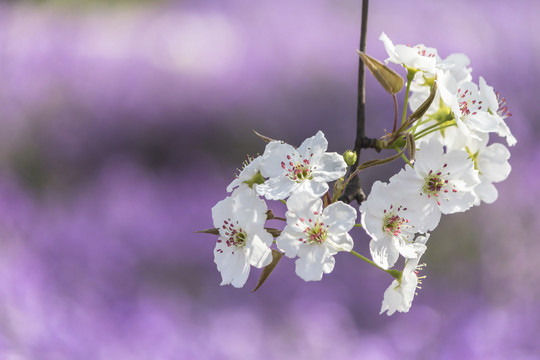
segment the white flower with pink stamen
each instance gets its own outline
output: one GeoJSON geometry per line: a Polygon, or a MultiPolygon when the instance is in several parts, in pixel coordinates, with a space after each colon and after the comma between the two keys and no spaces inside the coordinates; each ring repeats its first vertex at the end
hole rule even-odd
{"type": "Polygon", "coordinates": [[[257,186],[257,192],[270,200],[279,200],[287,198],[293,192],[305,190],[311,192],[316,196],[321,196],[328,191],[328,182],[336,180],[345,175],[347,166],[342,156],[334,152],[326,153],[328,143],[322,131],[318,131],[316,135],[307,139],[296,149],[288,144],[276,141],[269,143],[263,155],[261,167],[261,174],[269,179],[257,186]]]}
{"type": "Polygon", "coordinates": [[[308,191],[294,193],[287,201],[288,212],[286,212],[287,224],[280,236],[275,240],[279,249],[285,252],[286,256],[292,258],[299,257],[296,261],[296,274],[306,281],[314,281],[321,280],[323,273],[328,274],[333,270],[335,263],[334,255],[340,251],[351,251],[353,247],[353,241],[348,232],[353,228],[357,215],[356,210],[351,206],[342,202],[336,202],[323,209],[323,201],[308,191]]]}
{"type": "Polygon", "coordinates": [[[260,199],[254,191],[247,186],[243,186],[235,190],[232,195],[217,203],[212,209],[212,213],[214,225],[219,231],[219,236],[214,251],[214,260],[222,277],[221,285],[231,284],[238,288],[244,286],[250,271],[250,265],[261,268],[269,264],[273,260],[270,248],[273,241],[273,236],[264,229],[267,207],[265,201],[260,199]]]}
{"type": "Polygon", "coordinates": [[[453,150],[445,153],[442,145],[435,138],[426,143],[422,143],[417,152],[413,168],[408,166],[390,179],[390,183],[399,184],[405,196],[419,196],[430,207],[430,211],[448,214],[466,211],[472,207],[475,201],[474,189],[480,182],[477,171],[467,152],[463,150],[453,150]]]}
{"type": "Polygon", "coordinates": [[[417,196],[404,197],[400,186],[393,184],[388,184],[377,181],[373,185],[367,200],[363,202],[360,208],[362,219],[362,226],[371,237],[370,248],[373,261],[379,266],[385,269],[391,268],[397,260],[400,254],[406,258],[414,258],[417,254],[413,242],[416,234],[432,230],[437,226],[440,219],[440,212],[431,212],[427,210],[431,209],[417,196]]]}
{"type": "Polygon", "coordinates": [[[494,90],[490,85],[489,87],[483,77],[479,77],[479,82],[480,92],[486,100],[489,111],[496,116],[499,122],[498,128],[494,131],[500,136],[506,138],[507,143],[509,146],[513,146],[517,143],[517,139],[513,136],[509,128],[504,119],[511,116],[511,114],[508,110],[505,98],[500,98],[498,94],[494,90]]]}
{"type": "Polygon", "coordinates": [[[425,265],[419,265],[420,258],[423,255],[427,248],[425,244],[429,237],[429,233],[428,235],[417,237],[413,245],[416,255],[414,258],[407,259],[400,278],[393,280],[390,286],[386,289],[382,303],[380,314],[384,313],[386,310],[388,316],[392,315],[395,311],[402,312],[408,312],[411,306],[419,284],[421,284],[421,280],[426,276],[419,276],[419,272],[423,267],[425,265]]]}
{"type": "Polygon", "coordinates": [[[488,104],[486,100],[478,90],[477,85],[472,82],[465,82],[458,84],[449,71],[439,71],[437,75],[437,82],[440,92],[442,100],[451,108],[457,126],[465,136],[480,139],[478,133],[487,133],[497,131],[500,121],[498,117],[489,112],[488,104]]]}
{"type": "Polygon", "coordinates": [[[422,71],[430,73],[434,73],[436,69],[436,64],[440,59],[435,48],[426,47],[422,44],[416,45],[412,47],[404,45],[394,45],[387,35],[383,32],[379,38],[382,41],[389,56],[386,62],[390,62],[401,65],[409,69],[422,71]]]}

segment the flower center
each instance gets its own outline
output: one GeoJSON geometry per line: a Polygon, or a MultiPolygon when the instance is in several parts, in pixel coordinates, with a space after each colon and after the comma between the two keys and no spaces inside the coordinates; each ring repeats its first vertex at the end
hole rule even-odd
{"type": "Polygon", "coordinates": [[[403,230],[408,227],[409,220],[397,214],[408,210],[402,206],[398,206],[394,211],[394,205],[391,205],[389,209],[390,211],[384,210],[385,215],[383,219],[383,230],[391,235],[396,236],[401,235],[403,230]]]}
{"type": "Polygon", "coordinates": [[[409,221],[406,219],[404,219],[399,216],[395,214],[388,214],[384,219],[384,224],[383,229],[387,232],[395,236],[397,236],[402,233],[401,232],[401,228],[402,224],[406,223],[409,221]]]}
{"type": "Polygon", "coordinates": [[[326,228],[322,227],[325,225],[322,223],[315,223],[315,226],[311,227],[312,228],[307,228],[305,232],[307,236],[307,242],[311,244],[322,244],[325,240],[327,236],[327,232],[326,228]]]}
{"type": "MultiPolygon", "coordinates": [[[[449,193],[448,186],[450,181],[444,178],[443,179],[443,175],[442,171],[437,171],[439,172],[435,173],[431,169],[429,173],[425,179],[425,183],[421,191],[428,196],[428,198],[434,197],[437,198],[437,204],[441,205],[439,196],[441,193],[445,194],[449,193]]],[[[456,194],[457,190],[453,184],[449,184],[453,187],[452,192],[456,194]]],[[[448,200],[447,195],[443,195],[444,200],[448,200]]],[[[443,174],[449,177],[450,172],[443,174]]],[[[447,164],[443,164],[443,168],[447,168],[447,164]]]]}
{"type": "Polygon", "coordinates": [[[499,108],[498,106],[497,114],[504,119],[511,116],[513,115],[508,111],[508,108],[506,104],[506,100],[503,96],[502,98],[498,92],[496,92],[496,94],[498,102],[499,108]]]}
{"type": "Polygon", "coordinates": [[[300,160],[295,163],[292,159],[291,155],[287,155],[287,162],[281,161],[281,167],[287,171],[286,176],[293,181],[300,182],[306,180],[310,180],[313,178],[311,168],[311,163],[309,159],[302,159],[302,156],[300,154],[300,160]]]}
{"type": "Polygon", "coordinates": [[[433,194],[434,195],[441,191],[442,187],[446,184],[447,181],[438,176],[440,176],[439,172],[438,175],[431,175],[426,178],[426,182],[424,188],[424,192],[429,194],[433,194]]]}
{"type": "MultiPolygon", "coordinates": [[[[230,218],[225,220],[222,228],[224,231],[220,233],[225,239],[225,244],[228,246],[234,246],[239,248],[243,248],[246,245],[247,235],[243,229],[238,226],[238,222],[233,223],[230,218]]],[[[217,242],[222,242],[221,238],[217,242]]]]}
{"type": "Polygon", "coordinates": [[[471,115],[469,114],[475,115],[482,110],[482,100],[477,100],[473,98],[472,92],[468,89],[464,91],[459,87],[457,94],[458,102],[462,116],[471,115]]]}
{"type": "MultiPolygon", "coordinates": [[[[328,229],[329,225],[325,225],[323,222],[319,222],[318,216],[321,214],[317,211],[313,213],[315,216],[315,220],[310,218],[306,219],[304,218],[300,218],[300,222],[304,223],[306,227],[303,231],[304,237],[297,239],[301,242],[305,244],[320,244],[324,243],[327,237],[328,233],[328,229]]],[[[301,227],[297,222],[296,226],[301,227]]]]}
{"type": "Polygon", "coordinates": [[[417,45],[415,47],[419,55],[426,57],[431,58],[435,57],[436,53],[435,51],[431,50],[428,49],[422,46],[417,45]]]}

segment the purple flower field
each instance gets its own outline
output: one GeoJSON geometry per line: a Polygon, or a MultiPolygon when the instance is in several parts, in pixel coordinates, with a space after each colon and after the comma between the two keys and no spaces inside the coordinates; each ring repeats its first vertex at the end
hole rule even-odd
{"type": "MultiPolygon", "coordinates": [[[[379,315],[383,293],[393,279],[344,252],[337,255],[335,270],[318,282],[305,283],[294,273],[294,261],[284,257],[265,285],[253,294],[259,271],[252,268],[246,287],[219,286],[221,278],[212,258],[216,237],[194,231],[213,227],[210,208],[227,196],[226,188],[247,154],[263,153],[265,145],[251,130],[298,145],[321,129],[327,136],[330,151],[343,152],[354,145],[360,1],[121,1],[114,5],[102,0],[75,5],[68,1],[0,3],[0,360],[186,359],[539,359],[540,242],[535,230],[540,210],[540,107],[540,42],[539,3],[535,1],[371,1],[366,53],[383,61],[387,55],[378,37],[383,30],[395,43],[435,46],[442,57],[459,51],[470,57],[474,82],[481,76],[506,98],[512,117],[506,120],[519,143],[510,149],[512,172],[507,180],[497,185],[499,200],[461,214],[445,216],[429,240],[423,283],[408,314],[379,315]]],[[[393,125],[393,104],[391,98],[368,73],[367,78],[367,136],[379,137],[393,125]]],[[[362,176],[366,193],[376,179],[386,181],[399,165],[368,169],[362,176]]],[[[368,254],[369,237],[359,228],[351,231],[357,252],[368,254]]],[[[365,150],[363,160],[384,155],[365,150]]]]}

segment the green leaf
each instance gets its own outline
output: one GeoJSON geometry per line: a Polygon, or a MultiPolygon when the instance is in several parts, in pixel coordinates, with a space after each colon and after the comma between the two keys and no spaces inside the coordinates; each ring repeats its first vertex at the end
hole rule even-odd
{"type": "Polygon", "coordinates": [[[219,235],[219,230],[217,228],[213,228],[211,229],[207,229],[203,230],[195,231],[195,233],[206,233],[215,235],[219,235]]]}
{"type": "Polygon", "coordinates": [[[261,134],[254,130],[252,131],[260,138],[264,141],[268,143],[272,141],[276,141],[276,140],[261,134]]]}
{"type": "Polygon", "coordinates": [[[394,71],[381,62],[373,58],[362,52],[357,51],[361,58],[364,63],[368,69],[379,82],[383,87],[388,92],[393,95],[397,93],[402,89],[404,85],[404,81],[402,77],[394,71]]]}
{"type": "Polygon", "coordinates": [[[252,293],[259,289],[267,279],[274,269],[283,255],[284,254],[276,250],[272,249],[272,258],[273,258],[271,263],[265,267],[263,269],[258,281],[257,285],[252,291],[252,293]]]}

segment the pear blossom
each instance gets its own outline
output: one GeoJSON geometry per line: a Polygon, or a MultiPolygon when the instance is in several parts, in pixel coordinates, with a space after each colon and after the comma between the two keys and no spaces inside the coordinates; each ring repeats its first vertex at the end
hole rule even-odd
{"type": "Polygon", "coordinates": [[[386,63],[390,62],[403,65],[405,67],[414,71],[422,71],[430,73],[434,73],[436,69],[436,63],[440,59],[435,48],[426,47],[422,43],[413,47],[405,45],[394,45],[394,44],[383,31],[379,38],[383,43],[386,50],[389,56],[389,58],[385,60],[386,63]]]}
{"type": "Polygon", "coordinates": [[[509,150],[503,145],[499,143],[494,143],[488,146],[487,145],[489,137],[486,134],[481,141],[476,141],[471,139],[468,143],[466,148],[474,162],[476,168],[479,172],[480,183],[474,189],[474,193],[477,197],[473,205],[480,205],[481,201],[489,204],[494,202],[498,198],[498,193],[493,183],[502,181],[506,179],[511,171],[511,167],[508,161],[510,154],[509,150]]]}
{"type": "Polygon", "coordinates": [[[286,212],[287,224],[281,234],[276,240],[277,247],[284,252],[286,256],[292,258],[299,256],[295,263],[297,275],[306,281],[314,281],[321,280],[323,273],[328,274],[333,270],[335,263],[334,255],[340,251],[351,251],[353,247],[353,241],[348,232],[353,228],[357,215],[356,210],[351,206],[340,201],[332,204],[323,209],[323,203],[321,199],[306,191],[294,193],[287,201],[288,212],[286,212]]]}
{"type": "Polygon", "coordinates": [[[217,203],[212,209],[212,214],[214,225],[219,231],[219,236],[214,251],[214,260],[222,277],[221,285],[231,284],[238,288],[243,286],[247,280],[250,270],[250,265],[261,268],[269,264],[273,260],[270,247],[273,241],[273,236],[264,229],[267,207],[265,201],[260,199],[254,191],[247,186],[241,186],[233,192],[231,196],[217,203]]]}
{"type": "Polygon", "coordinates": [[[445,153],[442,145],[437,141],[433,139],[428,142],[421,144],[416,154],[416,159],[414,163],[414,168],[408,166],[390,179],[390,183],[397,183],[402,189],[404,196],[419,196],[429,205],[430,211],[448,214],[465,211],[472,207],[475,200],[474,189],[480,182],[478,175],[478,171],[474,168],[474,164],[465,150],[453,150],[445,153]]]}
{"type": "Polygon", "coordinates": [[[512,115],[507,111],[506,100],[503,98],[499,98],[498,94],[494,91],[492,87],[487,85],[487,84],[483,77],[479,77],[479,84],[480,92],[486,100],[486,104],[490,112],[495,115],[499,122],[497,129],[494,131],[500,136],[506,138],[507,144],[510,146],[514,146],[517,142],[516,138],[512,134],[508,126],[505,122],[504,119],[512,115]]]}
{"type": "Polygon", "coordinates": [[[251,183],[255,186],[257,185],[255,182],[258,176],[260,176],[260,166],[262,157],[260,156],[254,158],[249,158],[245,161],[245,165],[238,175],[235,178],[226,188],[227,192],[231,192],[237,187],[244,183],[251,183]]]}
{"type": "Polygon", "coordinates": [[[413,241],[416,234],[432,230],[436,227],[440,219],[440,212],[430,212],[428,207],[420,197],[413,196],[405,197],[400,185],[383,183],[377,180],[373,185],[367,200],[362,203],[360,209],[362,226],[371,237],[370,248],[373,261],[379,266],[385,269],[391,268],[397,260],[400,254],[406,258],[413,258],[417,256],[416,248],[413,241]]]}
{"type": "MultiPolygon", "coordinates": [[[[443,70],[448,72],[458,85],[472,79],[471,73],[472,69],[467,66],[471,63],[469,59],[466,55],[459,53],[453,53],[443,60],[437,61],[436,66],[436,70],[443,70]]],[[[430,73],[417,72],[411,84],[411,92],[408,101],[411,111],[415,111],[419,107],[420,107],[429,96],[431,92],[431,87],[435,79],[435,75],[430,73]]],[[[427,115],[435,113],[441,109],[440,89],[437,89],[434,99],[430,106],[425,113],[427,115]]]]}
{"type": "Polygon", "coordinates": [[[334,152],[330,153],[326,152],[328,143],[322,131],[318,131],[316,135],[307,139],[296,149],[291,145],[277,141],[273,141],[268,144],[262,159],[261,174],[268,178],[264,183],[257,186],[258,193],[270,200],[279,200],[287,198],[293,192],[307,190],[320,197],[329,190],[328,182],[336,180],[345,175],[347,166],[342,156],[334,152]]]}
{"type": "Polygon", "coordinates": [[[480,140],[478,133],[487,133],[495,131],[499,128],[500,119],[489,111],[487,101],[478,90],[478,86],[470,81],[459,84],[448,71],[439,71],[437,75],[437,82],[440,92],[442,100],[451,108],[457,126],[466,137],[473,137],[480,140]]]}
{"type": "Polygon", "coordinates": [[[429,238],[429,233],[425,236],[418,236],[414,243],[413,247],[416,253],[415,257],[406,260],[405,265],[400,278],[394,280],[384,293],[380,314],[384,313],[386,310],[388,316],[392,315],[395,311],[402,312],[408,312],[412,304],[418,285],[423,277],[419,277],[418,274],[423,266],[418,264],[422,255],[423,255],[427,248],[425,244],[429,238]]]}

